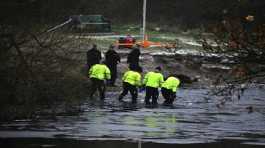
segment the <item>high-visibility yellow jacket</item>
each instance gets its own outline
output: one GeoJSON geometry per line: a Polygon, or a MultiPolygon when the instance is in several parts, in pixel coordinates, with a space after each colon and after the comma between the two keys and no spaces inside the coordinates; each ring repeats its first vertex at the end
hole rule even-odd
{"type": "Polygon", "coordinates": [[[122,78],[123,82],[126,82],[132,85],[136,86],[140,86],[141,84],[141,74],[135,71],[132,71],[130,70],[126,72],[125,73],[122,78]]]}
{"type": "Polygon", "coordinates": [[[180,83],[180,80],[179,79],[172,76],[170,77],[168,77],[166,81],[165,79],[165,81],[162,85],[162,87],[173,91],[173,92],[177,92],[176,91],[180,83]]]}
{"type": "Polygon", "coordinates": [[[106,65],[102,64],[96,64],[92,66],[89,71],[89,77],[92,78],[96,78],[102,80],[110,79],[111,78],[111,74],[109,69],[106,65]]]}
{"type": "Polygon", "coordinates": [[[163,75],[161,73],[155,72],[148,72],[145,76],[143,82],[144,85],[150,87],[156,88],[161,87],[161,86],[164,81],[163,75]]]}

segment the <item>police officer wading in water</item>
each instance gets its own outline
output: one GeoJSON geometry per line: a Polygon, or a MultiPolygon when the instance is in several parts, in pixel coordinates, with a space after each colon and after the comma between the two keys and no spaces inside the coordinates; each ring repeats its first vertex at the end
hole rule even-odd
{"type": "Polygon", "coordinates": [[[104,81],[111,78],[111,74],[109,69],[102,61],[101,64],[96,64],[92,66],[89,70],[89,78],[90,78],[92,83],[91,86],[91,90],[90,97],[91,99],[96,91],[97,90],[98,90],[100,95],[100,99],[104,99],[105,97],[105,83],[104,81]]]}
{"type": "Polygon", "coordinates": [[[128,94],[128,90],[130,92],[132,99],[132,103],[137,103],[138,92],[137,87],[141,86],[141,73],[140,75],[141,69],[140,71],[139,67],[131,66],[129,71],[125,72],[122,78],[123,84],[123,90],[119,97],[119,101],[122,101],[123,97],[128,94]]]}
{"type": "Polygon", "coordinates": [[[165,100],[163,104],[166,105],[172,105],[174,100],[176,97],[176,92],[178,87],[180,83],[180,80],[172,75],[170,75],[165,81],[162,85],[161,91],[162,95],[163,96],[165,100]]]}
{"type": "Polygon", "coordinates": [[[115,86],[115,82],[117,77],[117,64],[120,63],[120,57],[119,55],[114,49],[115,46],[114,45],[110,45],[109,49],[106,53],[105,56],[106,60],[106,64],[110,70],[111,72],[111,79],[107,81],[109,82],[107,84],[111,86],[115,86]]]}
{"type": "Polygon", "coordinates": [[[152,103],[153,105],[157,105],[157,101],[159,94],[158,88],[162,86],[162,84],[164,81],[163,75],[161,73],[161,67],[157,67],[156,66],[155,71],[148,72],[144,77],[143,83],[145,86],[146,92],[145,101],[146,105],[149,105],[150,103],[150,98],[152,98],[152,103]]]}

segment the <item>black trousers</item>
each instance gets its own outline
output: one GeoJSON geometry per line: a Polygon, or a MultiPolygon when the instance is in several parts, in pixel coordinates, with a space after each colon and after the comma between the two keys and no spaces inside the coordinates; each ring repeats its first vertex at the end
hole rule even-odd
{"type": "Polygon", "coordinates": [[[91,82],[92,82],[91,86],[91,90],[90,97],[93,97],[94,93],[98,90],[99,91],[100,99],[104,99],[105,97],[105,85],[104,80],[102,80],[95,78],[91,78],[91,82]]]}
{"type": "Polygon", "coordinates": [[[176,98],[176,96],[175,92],[174,92],[171,90],[165,88],[161,88],[161,91],[162,95],[164,98],[165,99],[164,104],[172,104],[173,103],[175,98],[176,98]]]}
{"type": "Polygon", "coordinates": [[[132,102],[135,103],[137,102],[138,92],[137,87],[126,82],[123,82],[123,91],[120,95],[119,98],[120,102],[123,98],[125,96],[128,94],[129,91],[132,97],[132,102]]]}
{"type": "Polygon", "coordinates": [[[110,70],[111,74],[111,78],[112,79],[108,80],[108,84],[113,85],[114,85],[117,77],[117,65],[107,65],[110,70]]]}
{"type": "Polygon", "coordinates": [[[146,90],[145,103],[148,104],[150,104],[150,98],[152,98],[152,104],[157,104],[157,100],[159,95],[158,88],[148,87],[147,85],[146,90]]]}

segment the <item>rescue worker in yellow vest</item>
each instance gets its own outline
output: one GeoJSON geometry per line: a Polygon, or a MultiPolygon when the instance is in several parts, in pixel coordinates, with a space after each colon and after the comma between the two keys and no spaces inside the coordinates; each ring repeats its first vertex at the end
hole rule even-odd
{"type": "Polygon", "coordinates": [[[137,87],[141,86],[141,69],[138,68],[140,67],[135,66],[131,66],[129,71],[125,72],[122,78],[123,84],[123,91],[120,95],[119,97],[119,101],[122,101],[123,97],[128,94],[128,90],[130,92],[132,99],[132,103],[137,103],[138,92],[137,87]]]}
{"type": "Polygon", "coordinates": [[[173,102],[176,97],[176,93],[177,89],[180,84],[180,80],[172,75],[170,75],[165,81],[162,85],[161,91],[162,95],[163,96],[165,100],[163,104],[165,105],[169,105],[173,104],[173,102]]]}
{"type": "Polygon", "coordinates": [[[161,87],[161,86],[164,81],[163,75],[161,73],[161,67],[157,67],[156,66],[155,71],[149,72],[145,75],[143,82],[143,83],[145,86],[146,92],[145,101],[146,105],[149,105],[150,103],[150,98],[152,98],[152,104],[155,105],[157,104],[157,101],[159,94],[158,88],[161,87]]]}
{"type": "Polygon", "coordinates": [[[100,64],[96,64],[91,67],[89,71],[89,78],[90,78],[92,83],[91,86],[92,86],[91,89],[90,97],[92,98],[97,89],[98,90],[100,95],[100,99],[103,100],[105,97],[105,80],[109,79],[111,78],[111,74],[109,69],[102,61],[100,64]]]}

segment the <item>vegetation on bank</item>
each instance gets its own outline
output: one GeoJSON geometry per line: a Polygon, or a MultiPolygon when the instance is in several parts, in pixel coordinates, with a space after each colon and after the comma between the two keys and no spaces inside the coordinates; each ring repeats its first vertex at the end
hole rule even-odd
{"type": "MultiPolygon", "coordinates": [[[[0,31],[0,36],[1,44],[0,46],[1,52],[0,56],[1,66],[0,70],[1,74],[0,96],[1,95],[0,109],[1,109],[0,119],[13,119],[19,117],[34,117],[37,113],[36,111],[41,110],[42,107],[47,107],[56,112],[57,105],[77,103],[84,99],[88,91],[87,86],[87,79],[85,75],[79,72],[84,65],[78,56],[78,50],[81,45],[78,40],[70,39],[60,33],[47,33],[40,31],[30,32],[33,30],[27,29],[22,29],[17,26],[1,26],[0,31]]],[[[62,110],[69,108],[66,105],[62,110]]],[[[89,42],[85,44],[89,46],[89,42]]]]}

